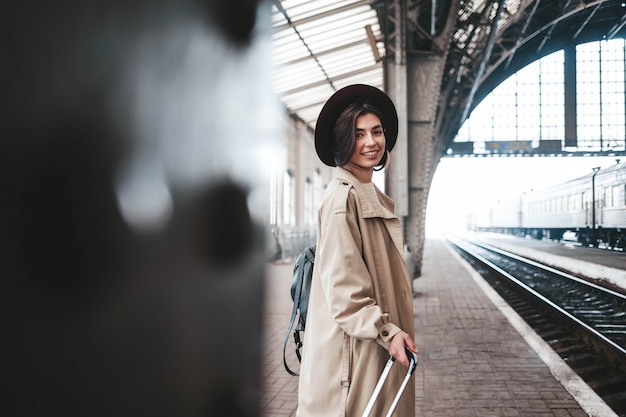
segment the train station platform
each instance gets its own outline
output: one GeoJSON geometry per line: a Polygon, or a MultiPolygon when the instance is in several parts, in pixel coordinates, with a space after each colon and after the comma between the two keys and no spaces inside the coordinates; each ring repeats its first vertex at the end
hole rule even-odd
{"type": "MultiPolygon", "coordinates": [[[[426,240],[421,277],[414,281],[415,329],[417,346],[420,351],[416,373],[416,416],[432,417],[499,416],[587,416],[608,417],[616,415],[506,304],[443,240],[431,238],[426,240]]],[[[292,270],[292,262],[281,262],[267,265],[265,301],[264,348],[262,376],[263,401],[261,408],[265,417],[295,416],[298,379],[288,374],[283,367],[283,343],[292,305],[289,293],[292,270]]],[[[293,368],[298,366],[290,340],[288,359],[293,368]]]]}
{"type": "Polygon", "coordinates": [[[468,232],[468,237],[536,261],[580,277],[596,281],[600,284],[626,294],[626,253],[622,251],[616,251],[598,248],[583,247],[574,242],[563,241],[559,242],[518,237],[493,233],[475,232],[468,232]]]}

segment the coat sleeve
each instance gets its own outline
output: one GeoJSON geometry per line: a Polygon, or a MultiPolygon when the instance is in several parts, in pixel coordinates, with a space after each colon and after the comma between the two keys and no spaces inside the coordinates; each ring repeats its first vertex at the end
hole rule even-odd
{"type": "Polygon", "coordinates": [[[322,220],[316,265],[320,267],[320,279],[331,315],[340,328],[350,336],[361,339],[373,339],[387,349],[392,337],[400,331],[399,327],[390,322],[389,314],[384,312],[375,300],[372,278],[363,259],[361,250],[362,240],[357,218],[357,199],[347,186],[339,192],[345,193],[344,198],[338,198],[334,207],[329,207],[329,211],[322,216],[322,220]]]}

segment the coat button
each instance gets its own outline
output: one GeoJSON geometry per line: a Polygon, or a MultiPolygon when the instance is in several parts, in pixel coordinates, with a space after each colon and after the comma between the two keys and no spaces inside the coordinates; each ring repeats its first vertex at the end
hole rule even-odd
{"type": "Polygon", "coordinates": [[[387,337],[389,334],[389,332],[385,330],[385,331],[382,332],[382,336],[387,337]]]}

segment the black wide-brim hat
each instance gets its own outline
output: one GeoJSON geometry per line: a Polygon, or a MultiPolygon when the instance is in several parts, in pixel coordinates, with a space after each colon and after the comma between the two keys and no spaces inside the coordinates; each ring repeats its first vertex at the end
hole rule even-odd
{"type": "Polygon", "coordinates": [[[398,131],[398,119],[396,110],[394,105],[390,98],[381,90],[372,86],[361,84],[355,84],[343,88],[335,92],[324,105],[318,117],[315,129],[315,146],[318,156],[323,163],[329,166],[336,166],[332,149],[333,131],[337,120],[340,114],[351,104],[358,101],[368,102],[377,108],[382,114],[382,123],[385,130],[386,147],[388,151],[391,151],[396,143],[398,131]]]}

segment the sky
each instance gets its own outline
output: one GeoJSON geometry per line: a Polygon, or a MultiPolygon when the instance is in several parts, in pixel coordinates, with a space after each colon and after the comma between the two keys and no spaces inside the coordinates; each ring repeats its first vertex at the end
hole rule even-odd
{"type": "Polygon", "coordinates": [[[527,191],[541,189],[592,173],[592,167],[605,168],[615,164],[618,157],[491,157],[487,158],[442,158],[438,165],[430,190],[427,212],[426,225],[426,233],[448,232],[464,230],[466,218],[472,211],[492,202],[514,198],[527,191]]]}

